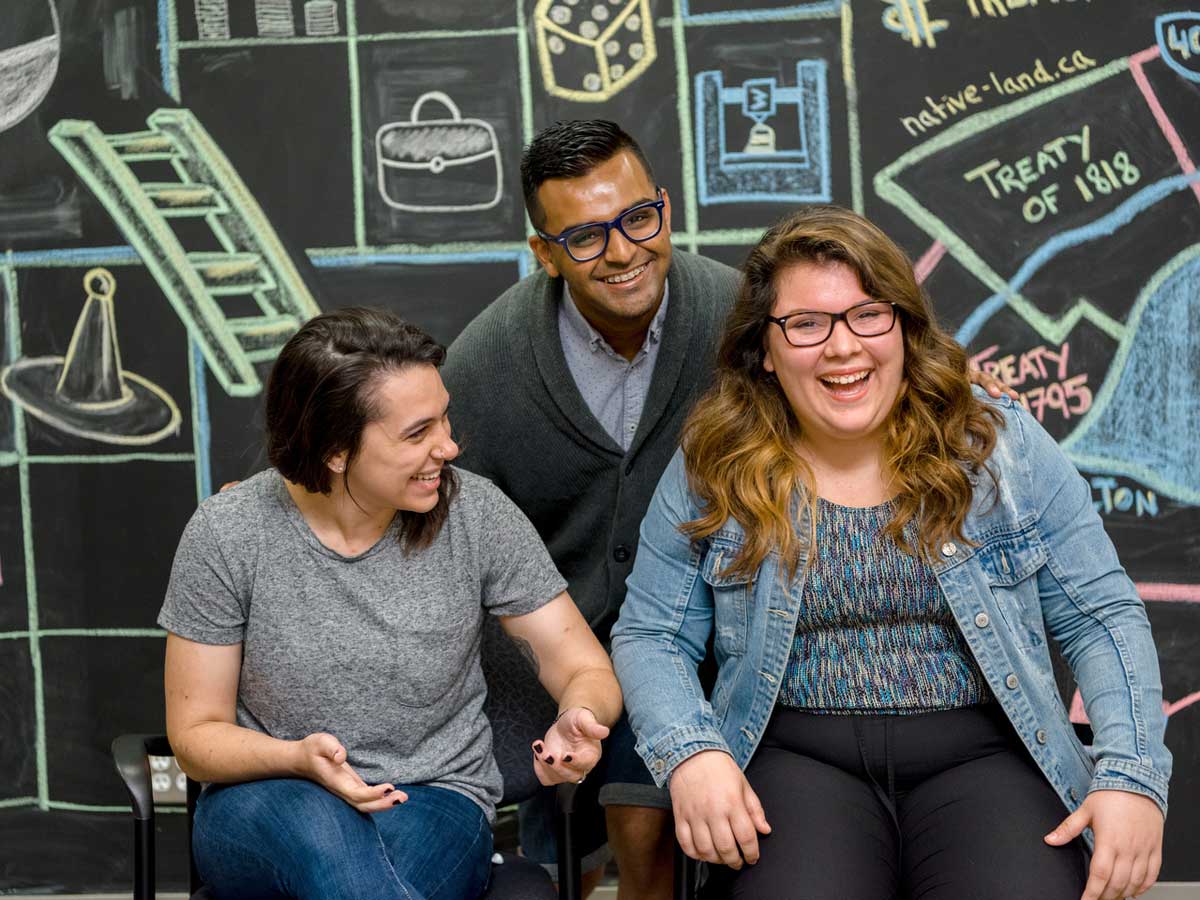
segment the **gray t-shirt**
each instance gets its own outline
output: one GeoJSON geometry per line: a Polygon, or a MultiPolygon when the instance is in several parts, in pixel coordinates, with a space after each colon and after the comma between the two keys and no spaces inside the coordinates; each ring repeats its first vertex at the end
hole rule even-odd
{"type": "Polygon", "coordinates": [[[347,748],[349,764],[369,783],[434,784],[469,795],[492,817],[501,793],[501,777],[493,756],[491,730],[484,711],[486,689],[479,658],[483,613],[516,616],[535,611],[567,588],[529,520],[489,480],[457,469],[461,487],[439,536],[425,549],[406,556],[397,540],[399,517],[376,544],[359,556],[345,557],[320,543],[293,502],[279,473],[271,469],[203,502],[185,528],[158,623],[173,634],[204,644],[244,644],[237,704],[237,724],[281,739],[294,740],[316,731],[332,732],[347,748]]]}

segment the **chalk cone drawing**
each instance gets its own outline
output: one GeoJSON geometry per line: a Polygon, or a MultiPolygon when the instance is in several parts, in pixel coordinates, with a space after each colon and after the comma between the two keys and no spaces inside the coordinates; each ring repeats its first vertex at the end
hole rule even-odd
{"type": "Polygon", "coordinates": [[[65,355],[22,359],[0,371],[0,389],[29,414],[60,431],[109,444],[132,446],[152,444],[178,432],[181,420],[179,408],[167,392],[149,380],[123,368],[114,315],[115,278],[107,269],[93,268],[82,279],[87,296],[65,355]]]}
{"type": "Polygon", "coordinates": [[[149,115],[147,131],[106,136],[92,121],[61,120],[48,132],[51,141],[93,193],[135,249],[199,347],[219,384],[232,396],[255,396],[263,387],[253,364],[272,360],[289,337],[320,310],[274,229],[231,163],[188,109],[161,109],[149,115]],[[169,218],[192,218],[204,221],[223,250],[187,250],[171,228],[169,218]],[[140,181],[129,164],[147,161],[168,162],[179,180],[159,182],[140,181]],[[226,315],[221,300],[252,297],[258,307],[259,315],[226,315]]]}
{"type": "Polygon", "coordinates": [[[697,180],[700,205],[746,202],[828,202],[831,197],[829,118],[826,67],[824,59],[800,60],[796,66],[796,86],[780,86],[774,78],[750,78],[737,87],[725,87],[721,71],[698,72],[695,81],[697,180]],[[739,113],[750,124],[746,138],[733,138],[734,124],[726,118],[739,113]],[[782,131],[777,120],[785,107],[792,107],[797,123],[795,130],[782,131]]]}
{"type": "Polygon", "coordinates": [[[413,105],[409,121],[384,124],[377,131],[375,141],[379,193],[388,207],[409,212],[428,213],[448,213],[490,209],[499,203],[502,195],[502,163],[494,127],[481,119],[463,119],[455,102],[442,91],[430,91],[420,96],[413,105]],[[421,110],[430,100],[440,104],[451,114],[449,118],[421,120],[421,110]]]}
{"type": "Polygon", "coordinates": [[[604,102],[633,83],[656,59],[657,53],[649,0],[538,0],[533,16],[540,69],[545,90],[551,95],[579,102],[604,102]]]}
{"type": "Polygon", "coordinates": [[[1178,254],[1152,277],[1136,300],[1128,318],[1126,331],[1092,407],[1061,445],[1073,462],[1089,471],[1131,477],[1162,494],[1186,503],[1200,504],[1200,467],[1196,463],[1196,447],[1200,432],[1200,409],[1194,400],[1200,390],[1200,274],[1200,243],[1178,254]]]}
{"type": "MultiPolygon", "coordinates": [[[[52,33],[0,51],[0,132],[7,130],[21,121],[40,105],[52,86],[57,73],[61,51],[60,23],[53,0],[46,0],[53,29],[52,33]]],[[[5,15],[14,14],[9,10],[5,15]]]]}

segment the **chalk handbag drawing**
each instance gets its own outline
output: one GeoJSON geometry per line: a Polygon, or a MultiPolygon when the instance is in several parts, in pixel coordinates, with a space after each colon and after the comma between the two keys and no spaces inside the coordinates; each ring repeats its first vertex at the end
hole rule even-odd
{"type": "Polygon", "coordinates": [[[440,91],[429,91],[418,98],[412,108],[410,121],[388,123],[378,129],[375,140],[378,169],[378,187],[382,198],[389,207],[409,212],[440,213],[485,210],[498,205],[502,194],[502,165],[494,127],[481,119],[463,119],[457,106],[448,95],[440,91]],[[449,111],[451,118],[420,119],[421,110],[428,101],[437,101],[449,111]]]}

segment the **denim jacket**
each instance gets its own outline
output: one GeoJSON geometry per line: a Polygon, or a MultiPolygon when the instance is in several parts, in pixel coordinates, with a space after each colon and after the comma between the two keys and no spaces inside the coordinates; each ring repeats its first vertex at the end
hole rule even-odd
{"type": "MultiPolygon", "coordinates": [[[[1074,810],[1090,790],[1119,789],[1149,796],[1165,812],[1172,756],[1163,743],[1165,724],[1158,662],[1145,609],[1104,530],[1086,484],[1049,435],[1018,403],[988,398],[976,393],[1001,411],[1004,420],[988,465],[999,481],[998,493],[986,472],[973,479],[975,495],[963,529],[968,541],[942,543],[932,563],[946,600],[991,689],[1026,747],[1067,808],[1074,810]],[[1056,640],[1078,683],[1094,730],[1094,745],[1085,748],[1077,738],[1056,686],[1046,637],[1056,640]]],[[[804,577],[803,561],[790,585],[782,586],[778,554],[768,555],[753,578],[721,574],[744,541],[743,529],[733,519],[703,541],[692,543],[677,527],[700,516],[699,500],[689,489],[682,454],[677,452],[661,479],[642,526],[639,550],[612,643],[612,654],[640,754],[661,787],[678,764],[700,751],[715,749],[729,752],[743,770],[751,759],[774,708],[793,640],[804,577]],[[719,672],[710,697],[705,696],[696,673],[711,634],[719,672]]]]}

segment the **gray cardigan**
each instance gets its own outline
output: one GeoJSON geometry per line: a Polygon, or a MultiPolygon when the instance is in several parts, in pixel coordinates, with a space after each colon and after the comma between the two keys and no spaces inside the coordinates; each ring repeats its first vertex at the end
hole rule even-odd
{"type": "Polygon", "coordinates": [[[527,514],[549,549],[575,601],[603,642],[615,620],[638,544],[638,529],[654,489],[676,447],[681,426],[695,399],[710,383],[717,341],[740,281],[737,271],[725,265],[675,248],[668,276],[670,296],[660,349],[639,428],[625,454],[590,412],[567,367],[558,330],[557,309],[564,283],[539,270],[513,286],[475,318],[452,344],[442,374],[451,396],[450,418],[462,451],[456,464],[490,478],[527,514]]]}

